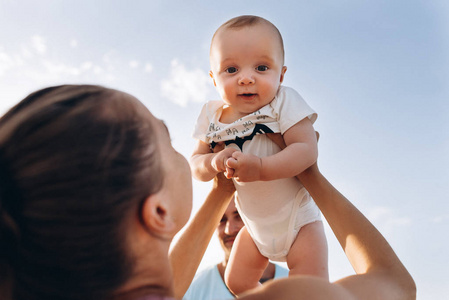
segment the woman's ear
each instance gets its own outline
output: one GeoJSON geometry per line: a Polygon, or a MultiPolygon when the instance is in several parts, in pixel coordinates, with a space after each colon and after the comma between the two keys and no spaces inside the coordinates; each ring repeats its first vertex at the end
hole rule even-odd
{"type": "Polygon", "coordinates": [[[171,238],[175,235],[176,225],[169,213],[168,207],[166,204],[166,199],[162,197],[160,193],[156,193],[147,197],[144,201],[140,213],[140,217],[143,222],[143,224],[149,232],[157,236],[164,238],[171,238]]]}
{"type": "Polygon", "coordinates": [[[209,75],[213,80],[214,85],[216,88],[216,84],[213,73],[210,69],[209,74],[209,75]]]}

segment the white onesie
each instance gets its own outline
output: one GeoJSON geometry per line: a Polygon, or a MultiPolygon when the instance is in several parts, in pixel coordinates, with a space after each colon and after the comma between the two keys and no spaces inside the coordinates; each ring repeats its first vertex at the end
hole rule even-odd
{"type": "MultiPolygon", "coordinates": [[[[234,181],[237,193],[237,208],[248,231],[262,255],[276,261],[285,261],[287,254],[301,227],[309,223],[321,220],[320,211],[300,181],[295,178],[287,178],[270,181],[240,182],[234,181]]],[[[213,145],[218,142],[225,142],[226,147],[233,147],[243,152],[261,157],[270,156],[282,150],[264,134],[271,132],[284,134],[289,128],[306,117],[315,122],[317,115],[296,91],[282,85],[273,101],[260,109],[230,124],[224,124],[219,121],[225,103],[221,101],[211,101],[205,104],[196,124],[193,136],[202,141],[213,145]]]]}

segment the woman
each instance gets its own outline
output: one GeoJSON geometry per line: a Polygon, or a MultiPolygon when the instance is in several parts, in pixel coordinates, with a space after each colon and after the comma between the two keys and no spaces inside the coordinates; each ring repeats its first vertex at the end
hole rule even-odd
{"type": "MultiPolygon", "coordinates": [[[[134,97],[118,91],[95,86],[60,86],[40,90],[30,95],[4,115],[0,120],[0,299],[159,299],[180,298],[187,289],[216,226],[232,196],[232,186],[223,181],[218,180],[202,207],[175,245],[171,245],[173,237],[185,224],[191,211],[192,191],[190,172],[187,161],[171,147],[168,131],[162,121],[157,119],[134,97]]],[[[299,298],[356,299],[413,299],[415,294],[414,282],[383,238],[361,214],[322,177],[315,166],[303,173],[301,179],[314,198],[337,235],[356,270],[360,274],[332,284],[312,277],[295,277],[265,285],[247,295],[247,299],[299,298]]]]}

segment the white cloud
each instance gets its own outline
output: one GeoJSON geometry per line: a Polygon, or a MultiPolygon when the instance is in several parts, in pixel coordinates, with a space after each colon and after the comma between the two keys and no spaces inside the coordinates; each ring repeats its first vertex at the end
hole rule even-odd
{"type": "Polygon", "coordinates": [[[190,102],[195,102],[200,103],[208,101],[208,96],[212,88],[211,87],[212,84],[208,75],[208,74],[200,69],[195,69],[189,70],[181,63],[176,59],[171,60],[171,67],[170,78],[161,81],[161,90],[162,96],[168,99],[178,105],[185,107],[190,102]]]}
{"type": "Polygon", "coordinates": [[[129,63],[129,67],[134,69],[138,67],[140,64],[137,60],[131,60],[129,63]]]}
{"type": "Polygon", "coordinates": [[[42,62],[48,74],[55,75],[70,75],[75,76],[80,75],[81,71],[79,68],[62,63],[60,63],[48,60],[46,60],[42,62]]]}
{"type": "Polygon", "coordinates": [[[5,52],[3,52],[0,48],[0,76],[2,76],[4,74],[15,65],[13,60],[10,55],[9,55],[5,52]]]}
{"type": "MultiPolygon", "coordinates": [[[[10,107],[11,103],[23,96],[24,86],[28,86],[30,91],[46,85],[52,85],[69,82],[91,82],[108,85],[112,82],[123,79],[126,73],[126,79],[136,77],[140,77],[143,72],[151,72],[153,67],[149,62],[143,63],[136,59],[123,57],[114,49],[104,52],[105,54],[96,58],[93,56],[86,60],[78,60],[76,56],[70,57],[59,57],[51,55],[61,51],[54,51],[44,37],[38,35],[34,35],[15,47],[12,44],[7,47],[0,45],[0,95],[2,100],[0,102],[0,112],[10,107]],[[11,101],[7,103],[8,96],[11,101]]],[[[77,41],[68,39],[65,44],[65,49],[71,49],[68,47],[79,47],[77,41]]]]}
{"type": "Polygon", "coordinates": [[[35,83],[58,82],[69,80],[76,80],[84,78],[96,78],[109,80],[110,76],[103,76],[103,66],[99,66],[102,64],[107,66],[113,59],[110,58],[97,65],[90,61],[86,61],[78,63],[72,61],[56,59],[48,55],[44,56],[35,54],[42,54],[46,53],[48,49],[44,38],[40,36],[36,35],[29,39],[27,43],[20,46],[18,51],[11,50],[7,51],[2,47],[0,47],[0,76],[9,76],[10,81],[14,78],[21,80],[28,80],[35,83]]]}
{"type": "Polygon", "coordinates": [[[120,60],[119,55],[118,57],[117,51],[113,50],[111,50],[109,51],[103,55],[102,60],[103,64],[105,65],[105,69],[108,71],[113,71],[116,69],[115,66],[116,62],[120,60]]]}
{"type": "Polygon", "coordinates": [[[38,35],[34,35],[32,38],[32,45],[36,52],[40,54],[45,54],[47,50],[47,47],[46,42],[44,38],[38,35]]]}
{"type": "Polygon", "coordinates": [[[99,74],[103,73],[103,69],[99,66],[95,66],[93,69],[94,74],[99,74]]]}
{"type": "Polygon", "coordinates": [[[9,51],[9,54],[2,46],[0,49],[0,76],[4,75],[10,71],[20,72],[21,68],[22,67],[30,68],[30,66],[34,66],[41,62],[42,56],[39,60],[35,58],[36,54],[44,54],[47,52],[47,48],[45,40],[42,36],[34,35],[26,44],[21,46],[17,51],[9,51]]]}
{"type": "Polygon", "coordinates": [[[78,46],[78,41],[75,39],[71,39],[70,43],[70,47],[75,48],[78,46]]]}
{"type": "Polygon", "coordinates": [[[146,63],[144,67],[144,72],[149,73],[151,73],[153,69],[153,68],[152,64],[148,63],[146,63]]]}
{"type": "Polygon", "coordinates": [[[432,222],[436,224],[440,224],[444,222],[449,220],[449,214],[445,214],[447,215],[442,215],[436,216],[431,219],[432,222]]]}
{"type": "Polygon", "coordinates": [[[22,57],[22,56],[18,54],[14,54],[13,59],[14,57],[15,65],[17,66],[21,66],[25,65],[25,61],[22,57]]]}
{"type": "Polygon", "coordinates": [[[85,61],[87,62],[82,63],[80,67],[80,69],[84,71],[89,70],[92,68],[93,64],[93,63],[89,61],[85,61]]]}
{"type": "Polygon", "coordinates": [[[25,59],[29,59],[34,57],[34,54],[26,47],[22,46],[21,50],[21,54],[25,59]]]}

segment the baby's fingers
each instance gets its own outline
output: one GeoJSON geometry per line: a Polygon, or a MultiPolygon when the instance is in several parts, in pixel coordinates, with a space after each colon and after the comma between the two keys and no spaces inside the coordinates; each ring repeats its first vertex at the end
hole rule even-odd
{"type": "Polygon", "coordinates": [[[231,168],[226,167],[226,169],[225,174],[226,178],[230,179],[231,178],[234,176],[235,170],[231,168]]]}
{"type": "Polygon", "coordinates": [[[232,157],[226,160],[225,164],[227,168],[235,169],[237,166],[238,162],[236,158],[232,157]]]}

